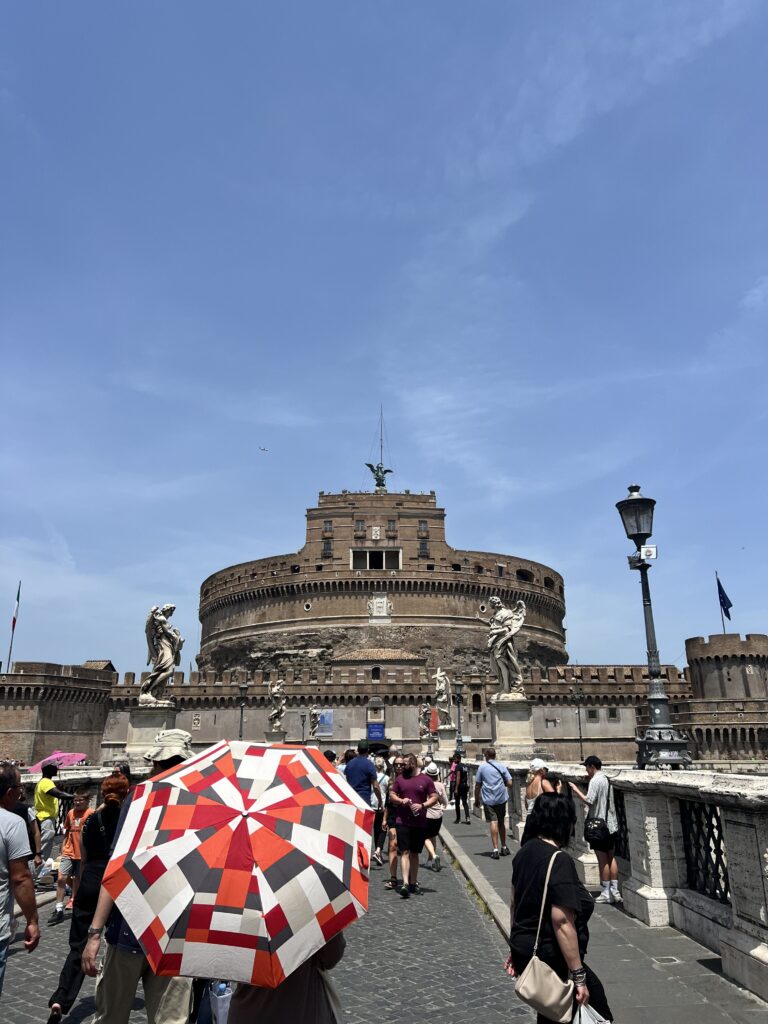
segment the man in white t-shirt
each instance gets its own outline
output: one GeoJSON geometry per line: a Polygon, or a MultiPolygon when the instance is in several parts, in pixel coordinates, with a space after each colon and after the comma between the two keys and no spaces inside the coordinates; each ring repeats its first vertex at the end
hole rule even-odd
{"type": "Polygon", "coordinates": [[[11,922],[14,898],[20,907],[27,921],[24,938],[24,946],[29,953],[37,946],[40,937],[34,885],[28,862],[31,855],[28,832],[23,820],[11,810],[17,802],[21,786],[20,773],[14,765],[3,762],[0,766],[0,995],[2,990],[11,936],[11,922]]]}
{"type": "Polygon", "coordinates": [[[602,760],[595,755],[590,755],[583,761],[589,781],[586,797],[577,785],[570,783],[573,793],[587,805],[587,818],[597,818],[605,820],[608,826],[609,838],[604,842],[590,842],[590,848],[595,852],[598,862],[602,890],[595,903],[621,903],[622,899],[618,885],[618,866],[614,854],[615,841],[618,830],[618,822],[610,798],[610,783],[608,778],[602,771],[602,760]]]}

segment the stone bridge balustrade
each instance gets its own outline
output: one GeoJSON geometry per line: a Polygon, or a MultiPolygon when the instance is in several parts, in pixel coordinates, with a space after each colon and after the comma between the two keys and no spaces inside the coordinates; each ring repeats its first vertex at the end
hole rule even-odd
{"type": "MultiPolygon", "coordinates": [[[[612,781],[612,799],[619,821],[617,857],[625,911],[651,927],[673,926],[721,956],[724,974],[763,999],[768,999],[768,777],[699,771],[640,771],[627,768],[614,770],[606,766],[605,772],[612,781]]],[[[580,877],[591,890],[599,886],[596,858],[583,841],[584,803],[576,801],[578,824],[569,852],[574,856],[580,877]]],[[[514,783],[509,805],[509,828],[513,839],[521,836],[525,818],[524,794],[528,765],[508,764],[514,783]]],[[[549,767],[587,789],[582,767],[549,762],[549,767]]],[[[478,761],[468,761],[472,783],[478,761]]],[[[448,758],[436,757],[446,772],[448,758]]]]}

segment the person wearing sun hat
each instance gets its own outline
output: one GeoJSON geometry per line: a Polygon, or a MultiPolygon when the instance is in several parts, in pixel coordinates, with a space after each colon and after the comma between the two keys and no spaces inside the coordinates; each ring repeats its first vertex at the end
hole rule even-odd
{"type": "Polygon", "coordinates": [[[427,823],[425,840],[424,844],[427,851],[428,859],[426,867],[437,872],[441,870],[440,856],[437,852],[438,846],[438,836],[443,820],[443,809],[449,806],[448,799],[444,785],[439,779],[439,770],[436,762],[432,761],[426,766],[424,774],[431,778],[438,794],[438,802],[427,809],[427,823]]]}
{"type": "Polygon", "coordinates": [[[548,765],[541,757],[534,757],[529,765],[529,773],[526,782],[526,790],[525,794],[526,808],[527,813],[530,813],[537,797],[543,792],[554,792],[553,788],[546,778],[548,770],[548,765]]]}

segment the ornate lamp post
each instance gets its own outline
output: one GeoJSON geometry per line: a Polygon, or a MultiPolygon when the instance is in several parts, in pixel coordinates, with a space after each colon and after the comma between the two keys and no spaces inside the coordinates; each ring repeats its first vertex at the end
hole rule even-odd
{"type": "Polygon", "coordinates": [[[239,725],[238,738],[241,742],[243,739],[244,723],[244,713],[246,705],[246,700],[248,688],[247,682],[242,682],[237,685],[240,693],[240,708],[239,725]]]}
{"type": "Polygon", "coordinates": [[[303,745],[305,742],[305,731],[306,721],[307,715],[305,711],[302,711],[299,716],[301,721],[302,737],[301,741],[303,745]]]}
{"type": "Polygon", "coordinates": [[[672,726],[668,700],[662,682],[648,578],[649,563],[644,559],[641,549],[652,534],[655,500],[641,495],[639,485],[630,485],[628,497],[618,502],[616,506],[621,517],[627,537],[635,543],[636,551],[628,559],[630,569],[639,571],[640,575],[647,645],[647,657],[649,673],[649,686],[648,699],[650,723],[643,736],[638,736],[637,767],[641,768],[665,765],[675,768],[691,767],[692,762],[685,735],[672,726]]]}
{"type": "Polygon", "coordinates": [[[465,753],[462,731],[462,719],[463,689],[464,685],[462,681],[458,680],[454,680],[453,684],[454,696],[454,700],[457,710],[456,743],[456,752],[463,757],[465,753]]]}
{"type": "Polygon", "coordinates": [[[585,695],[578,685],[568,687],[573,700],[576,704],[579,740],[580,763],[584,760],[582,727],[581,706],[585,699],[585,695]]]}

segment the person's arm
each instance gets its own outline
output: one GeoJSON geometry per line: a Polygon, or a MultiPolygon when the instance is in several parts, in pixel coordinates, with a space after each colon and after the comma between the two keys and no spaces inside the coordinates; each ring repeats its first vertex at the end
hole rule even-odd
{"type": "Polygon", "coordinates": [[[570,908],[552,905],[551,912],[551,920],[554,932],[558,945],[569,970],[569,974],[576,987],[576,1000],[579,1005],[589,1003],[589,991],[586,984],[586,978],[578,945],[578,939],[575,926],[575,912],[570,908]]]}
{"type": "Polygon", "coordinates": [[[373,791],[377,798],[379,807],[383,807],[383,800],[381,788],[377,779],[374,779],[371,784],[373,791]]]}
{"type": "Polygon", "coordinates": [[[41,847],[41,835],[39,823],[36,817],[30,821],[32,830],[33,844],[33,853],[35,866],[39,868],[42,864],[41,847]]]}
{"type": "Polygon", "coordinates": [[[54,786],[48,790],[47,793],[59,799],[70,800],[74,800],[74,794],[59,789],[55,786],[54,786]]]}
{"type": "Polygon", "coordinates": [[[482,775],[481,777],[482,765],[478,770],[475,777],[474,802],[475,807],[480,807],[481,787],[482,775]]]}
{"type": "Polygon", "coordinates": [[[102,884],[99,895],[97,906],[88,933],[88,937],[82,955],[82,970],[87,976],[95,977],[97,973],[97,959],[103,931],[115,902],[102,884]]]}
{"type": "Polygon", "coordinates": [[[555,793],[555,789],[551,782],[545,777],[542,777],[541,782],[541,791],[548,793],[555,793]]]}
{"type": "Polygon", "coordinates": [[[585,795],[579,787],[575,783],[569,782],[570,787],[573,792],[588,808],[591,807],[591,802],[589,798],[588,799],[589,794],[585,795]]]}
{"type": "Polygon", "coordinates": [[[27,922],[24,939],[24,945],[27,952],[32,952],[39,943],[40,935],[38,920],[38,914],[32,877],[26,858],[14,858],[9,863],[9,876],[15,899],[22,911],[27,922]]]}

